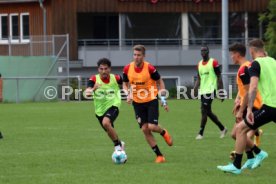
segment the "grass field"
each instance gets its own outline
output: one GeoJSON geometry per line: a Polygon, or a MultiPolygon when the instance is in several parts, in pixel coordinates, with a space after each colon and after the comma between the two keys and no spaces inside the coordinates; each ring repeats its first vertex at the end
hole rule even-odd
{"type": "MultiPolygon", "coordinates": [[[[166,157],[167,162],[163,164],[154,164],[155,155],[147,144],[135,120],[132,107],[123,103],[119,117],[115,125],[121,139],[126,142],[126,151],[129,159],[125,165],[116,165],[112,163],[111,156],[113,149],[113,145],[94,117],[92,102],[75,102],[0,104],[0,129],[4,135],[4,139],[0,141],[0,184],[103,184],[131,183],[174,184],[185,183],[189,184],[212,183],[233,183],[238,184],[247,183],[274,183],[276,179],[276,143],[275,125],[271,123],[263,128],[262,146],[269,154],[269,158],[265,160],[262,166],[254,171],[246,170],[239,176],[224,173],[217,170],[215,166],[229,163],[228,154],[233,148],[233,142],[230,137],[230,132],[225,139],[219,139],[219,129],[209,120],[206,127],[204,139],[199,141],[194,140],[199,128],[200,116],[199,101],[187,100],[169,100],[170,112],[166,113],[160,108],[160,124],[169,130],[174,139],[174,146],[168,147],[160,135],[155,135],[161,150],[166,157]]],[[[215,99],[213,106],[213,110],[230,131],[233,123],[231,112],[233,101],[229,100],[222,103],[215,99]]]]}

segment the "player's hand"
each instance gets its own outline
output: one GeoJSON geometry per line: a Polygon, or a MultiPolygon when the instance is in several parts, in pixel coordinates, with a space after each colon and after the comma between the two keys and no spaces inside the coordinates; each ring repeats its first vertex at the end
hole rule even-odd
{"type": "Polygon", "coordinates": [[[236,120],[237,122],[241,122],[243,118],[243,113],[240,109],[238,112],[237,110],[236,116],[236,120]]]}
{"type": "Polygon", "coordinates": [[[252,111],[253,110],[248,108],[247,111],[247,113],[246,118],[248,123],[253,124],[254,120],[254,115],[252,111]]]}
{"type": "Polygon", "coordinates": [[[168,105],[165,105],[163,106],[165,111],[168,112],[169,110],[169,109],[168,105]]]}
{"type": "Polygon", "coordinates": [[[166,112],[167,111],[168,113],[169,110],[168,105],[166,99],[166,97],[165,96],[161,96],[160,99],[162,108],[163,106],[166,112]]]}
{"type": "Polygon", "coordinates": [[[91,97],[92,95],[93,89],[91,88],[87,88],[85,91],[86,98],[87,97],[91,97]]]}
{"type": "Polygon", "coordinates": [[[236,98],[234,102],[235,107],[236,106],[241,104],[241,100],[238,98],[236,98]]]}
{"type": "Polygon", "coordinates": [[[132,103],[133,99],[130,93],[129,95],[128,93],[127,98],[127,103],[130,104],[132,103]]]}
{"type": "Polygon", "coordinates": [[[233,110],[232,109],[232,114],[236,115],[239,110],[240,106],[239,104],[235,104],[233,110]]]}

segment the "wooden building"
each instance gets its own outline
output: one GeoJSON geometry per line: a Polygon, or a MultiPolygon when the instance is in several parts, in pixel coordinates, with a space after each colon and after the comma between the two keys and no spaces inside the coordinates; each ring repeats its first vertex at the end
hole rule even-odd
{"type": "MultiPolygon", "coordinates": [[[[159,13],[212,13],[221,11],[221,0],[40,0],[0,0],[0,50],[6,49],[4,47],[7,42],[8,37],[11,37],[15,44],[23,43],[28,40],[29,35],[43,35],[43,12],[40,3],[46,8],[47,24],[47,35],[60,34],[69,34],[70,38],[70,60],[78,60],[78,39],[84,39],[86,34],[85,25],[89,25],[89,18],[91,18],[91,14],[101,15],[103,19],[93,20],[96,21],[105,21],[107,17],[104,15],[111,15],[117,19],[114,23],[120,23],[120,14],[135,13],[150,13],[154,14],[159,13]]],[[[229,0],[229,12],[263,12],[267,7],[269,0],[229,0]]],[[[115,38],[121,39],[120,25],[115,27],[115,38]]],[[[104,36],[99,38],[113,39],[112,33],[111,36],[104,36]]],[[[87,38],[94,38],[91,35],[87,38]]]]}

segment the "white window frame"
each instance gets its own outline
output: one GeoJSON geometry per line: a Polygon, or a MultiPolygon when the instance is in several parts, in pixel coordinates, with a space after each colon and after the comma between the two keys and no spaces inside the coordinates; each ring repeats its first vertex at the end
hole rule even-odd
{"type": "Polygon", "coordinates": [[[21,13],[20,16],[20,22],[19,20],[20,24],[20,39],[22,43],[26,43],[30,42],[30,39],[24,39],[23,30],[23,24],[24,26],[23,22],[24,24],[23,20],[23,16],[28,15],[29,17],[29,24],[30,22],[30,14],[28,13],[21,13]]]}
{"type": "Polygon", "coordinates": [[[162,79],[176,79],[176,87],[181,85],[180,76],[161,76],[162,79]]]}
{"type": "MultiPolygon", "coordinates": [[[[9,31],[10,35],[10,39],[11,43],[19,43],[19,38],[17,39],[13,39],[13,35],[11,34],[13,34],[12,23],[12,18],[13,16],[17,16],[18,18],[18,25],[19,23],[18,28],[20,25],[20,18],[18,13],[11,13],[9,16],[9,23],[10,33],[9,31]]],[[[18,36],[20,37],[20,33],[18,36]]],[[[18,31],[20,31],[19,29],[18,31]]]]}
{"type": "MultiPolygon", "coordinates": [[[[5,43],[5,44],[8,43],[8,38],[7,40],[3,40],[2,35],[2,17],[7,17],[8,22],[9,21],[8,14],[0,14],[0,44],[5,43]]],[[[9,35],[8,36],[9,38],[9,35]]]]}

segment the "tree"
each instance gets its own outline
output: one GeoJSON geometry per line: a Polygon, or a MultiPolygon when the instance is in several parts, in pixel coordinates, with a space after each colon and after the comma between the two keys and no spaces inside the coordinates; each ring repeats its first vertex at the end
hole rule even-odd
{"type": "Polygon", "coordinates": [[[259,20],[262,22],[267,22],[267,25],[265,33],[265,37],[266,49],[269,55],[270,56],[276,58],[276,0],[270,0],[270,2],[268,6],[268,10],[265,13],[261,14],[259,20]]]}

